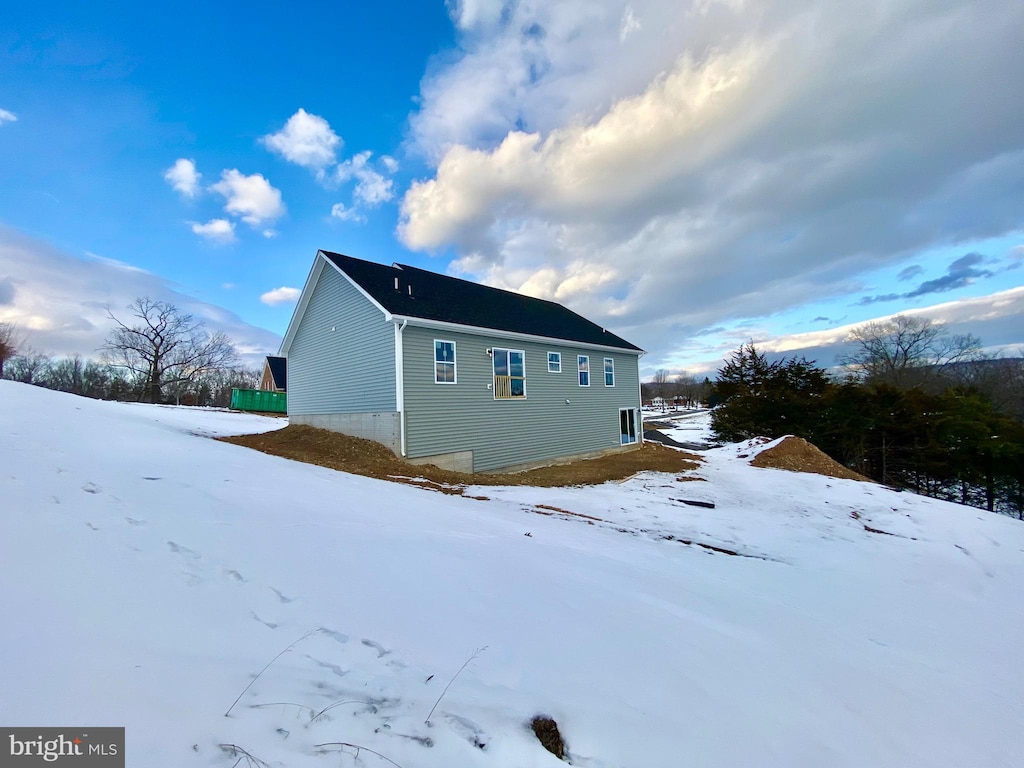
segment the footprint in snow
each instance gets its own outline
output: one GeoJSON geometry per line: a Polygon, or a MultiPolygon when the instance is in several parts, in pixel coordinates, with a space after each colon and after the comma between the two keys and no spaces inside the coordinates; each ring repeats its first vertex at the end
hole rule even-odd
{"type": "Polygon", "coordinates": [[[270,587],[270,590],[276,595],[278,599],[281,603],[286,604],[293,602],[294,598],[287,597],[281,592],[274,587],[270,587]]]}
{"type": "Polygon", "coordinates": [[[94,531],[98,531],[99,529],[89,521],[85,521],[85,525],[94,531]]]}
{"type": "Polygon", "coordinates": [[[276,623],[266,621],[261,618],[254,612],[250,612],[251,617],[256,621],[271,629],[276,629],[279,625],[276,623]]]}
{"type": "Polygon", "coordinates": [[[84,491],[91,494],[98,494],[102,491],[101,487],[91,482],[87,482],[87,483],[80,487],[84,491]]]}
{"type": "Polygon", "coordinates": [[[485,748],[490,739],[480,726],[467,718],[448,713],[442,713],[443,717],[457,734],[468,741],[476,747],[481,750],[485,748]]]}
{"type": "Polygon", "coordinates": [[[197,552],[186,547],[181,546],[172,541],[168,541],[167,544],[170,550],[175,553],[195,559],[198,559],[202,556],[197,552]]]}
{"type": "Polygon", "coordinates": [[[339,677],[346,675],[348,671],[337,665],[332,663],[323,661],[307,654],[306,657],[307,658],[319,666],[329,670],[339,677]]]}
{"type": "Polygon", "coordinates": [[[362,639],[361,641],[362,645],[373,648],[378,652],[378,658],[382,658],[390,653],[390,651],[385,649],[383,646],[375,641],[367,639],[362,639]]]}
{"type": "Polygon", "coordinates": [[[131,517],[125,517],[126,522],[133,526],[141,526],[146,524],[146,520],[141,520],[135,519],[131,517]]]}
{"type": "Polygon", "coordinates": [[[348,642],[350,638],[346,634],[324,627],[320,627],[318,631],[330,637],[340,644],[344,644],[348,642]]]}
{"type": "Polygon", "coordinates": [[[225,570],[223,573],[226,578],[237,583],[246,583],[246,579],[236,570],[225,570]]]}

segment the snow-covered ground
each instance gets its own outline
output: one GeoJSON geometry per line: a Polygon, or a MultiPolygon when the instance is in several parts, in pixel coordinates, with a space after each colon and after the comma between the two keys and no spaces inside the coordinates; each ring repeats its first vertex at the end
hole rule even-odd
{"type": "Polygon", "coordinates": [[[676,410],[663,412],[643,412],[644,421],[672,425],[668,428],[658,430],[678,443],[691,444],[711,444],[717,442],[710,425],[711,410],[676,410]]]}
{"type": "Polygon", "coordinates": [[[0,381],[0,617],[0,723],[11,726],[127,726],[129,767],[257,766],[218,745],[236,745],[270,766],[528,767],[562,765],[539,745],[526,724],[534,714],[551,714],[562,728],[573,765],[595,768],[705,766],[928,766],[1020,766],[1024,711],[1024,525],[1004,517],[856,482],[749,467],[744,445],[710,450],[694,481],[653,473],[597,487],[555,489],[474,487],[472,500],[303,465],[209,439],[210,435],[275,429],[283,420],[201,410],[104,403],[0,381]],[[714,509],[686,505],[685,500],[715,503],[714,509]]]}

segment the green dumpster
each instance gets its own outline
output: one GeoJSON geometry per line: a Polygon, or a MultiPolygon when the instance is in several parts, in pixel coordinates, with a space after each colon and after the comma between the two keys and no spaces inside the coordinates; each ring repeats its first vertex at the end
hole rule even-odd
{"type": "Polygon", "coordinates": [[[261,390],[232,388],[230,408],[234,410],[257,412],[282,413],[287,413],[287,393],[261,390]]]}

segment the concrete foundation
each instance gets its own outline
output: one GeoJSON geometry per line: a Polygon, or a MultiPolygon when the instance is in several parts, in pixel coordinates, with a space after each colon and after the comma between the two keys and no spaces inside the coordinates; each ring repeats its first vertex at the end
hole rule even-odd
{"type": "Polygon", "coordinates": [[[576,461],[597,458],[610,454],[633,450],[637,450],[641,444],[637,443],[628,445],[593,451],[562,456],[540,461],[522,463],[498,468],[487,471],[497,473],[517,473],[548,466],[554,466],[571,463],[576,461]]]}
{"type": "Polygon", "coordinates": [[[296,414],[289,414],[290,424],[301,424],[333,431],[352,436],[373,440],[386,446],[398,455],[400,454],[400,421],[398,412],[379,412],[373,413],[296,414]]]}
{"type": "Polygon", "coordinates": [[[464,473],[473,473],[473,451],[460,451],[430,456],[406,459],[410,463],[416,465],[430,464],[446,470],[464,473]]]}

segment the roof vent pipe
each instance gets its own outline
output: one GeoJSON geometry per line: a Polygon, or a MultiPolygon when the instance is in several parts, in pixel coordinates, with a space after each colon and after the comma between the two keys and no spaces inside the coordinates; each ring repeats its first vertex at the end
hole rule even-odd
{"type": "Polygon", "coordinates": [[[411,284],[409,285],[408,286],[408,295],[411,297],[413,294],[412,288],[411,284]]]}
{"type": "Polygon", "coordinates": [[[399,279],[396,275],[394,278],[394,288],[397,292],[399,289],[399,279]]]}

